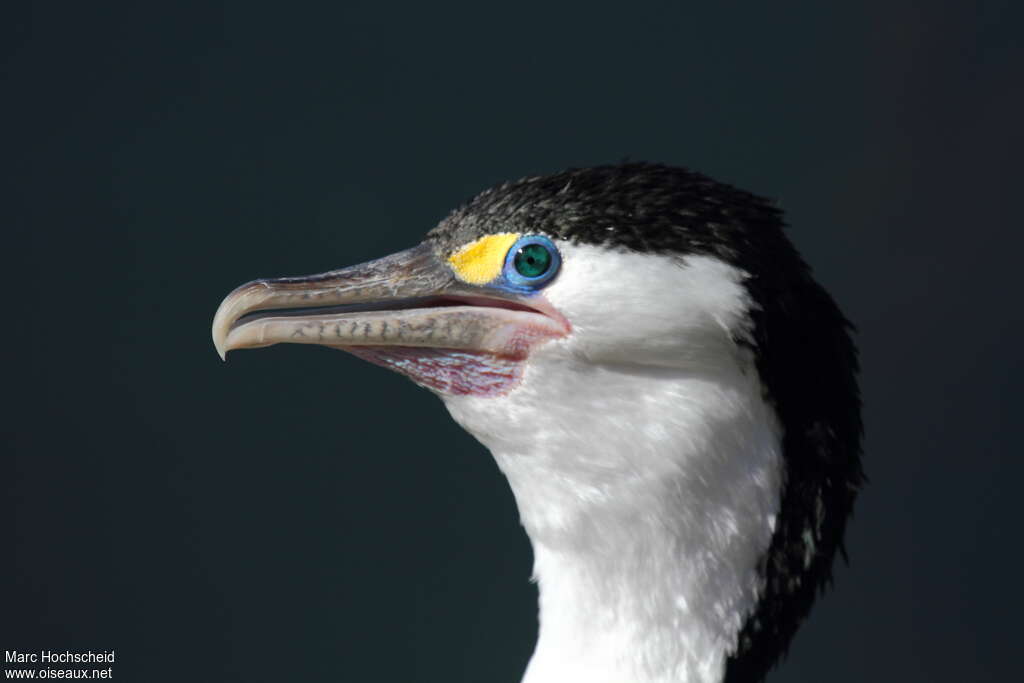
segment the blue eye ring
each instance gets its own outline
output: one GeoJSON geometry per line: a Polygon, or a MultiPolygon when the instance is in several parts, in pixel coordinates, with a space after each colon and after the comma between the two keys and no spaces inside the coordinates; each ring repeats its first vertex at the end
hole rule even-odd
{"type": "Polygon", "coordinates": [[[527,235],[517,240],[508,251],[503,268],[503,276],[508,283],[517,288],[528,290],[536,290],[550,282],[558,272],[561,264],[561,257],[553,242],[548,237],[541,235],[527,235]]]}

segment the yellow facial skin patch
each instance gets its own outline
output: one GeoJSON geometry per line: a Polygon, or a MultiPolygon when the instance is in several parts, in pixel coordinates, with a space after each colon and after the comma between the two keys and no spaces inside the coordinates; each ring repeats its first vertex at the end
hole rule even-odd
{"type": "Polygon", "coordinates": [[[517,233],[499,233],[485,236],[465,245],[448,257],[448,262],[459,279],[467,283],[481,285],[491,282],[500,275],[509,249],[521,236],[517,233]]]}

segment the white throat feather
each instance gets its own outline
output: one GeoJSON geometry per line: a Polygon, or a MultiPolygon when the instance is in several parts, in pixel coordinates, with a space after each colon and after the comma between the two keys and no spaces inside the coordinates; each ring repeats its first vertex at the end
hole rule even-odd
{"type": "Polygon", "coordinates": [[[666,258],[582,245],[561,244],[566,266],[545,296],[573,322],[574,334],[534,350],[520,385],[503,397],[444,396],[452,417],[490,449],[510,483],[535,554],[534,576],[540,590],[540,638],[524,680],[528,683],[674,682],[713,683],[722,680],[727,656],[736,650],[740,629],[756,605],[764,578],[758,565],[768,548],[779,509],[783,472],[778,421],[765,400],[750,350],[737,342],[747,334],[750,304],[739,271],[711,257],[666,258]],[[615,297],[615,317],[607,316],[609,297],[615,297]],[[644,296],[647,283],[658,283],[659,291],[644,296]]]}

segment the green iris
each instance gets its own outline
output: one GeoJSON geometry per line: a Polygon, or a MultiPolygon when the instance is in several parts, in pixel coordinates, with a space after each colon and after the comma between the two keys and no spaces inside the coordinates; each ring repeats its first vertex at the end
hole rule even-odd
{"type": "Polygon", "coordinates": [[[514,266],[519,274],[527,278],[535,278],[541,276],[550,268],[552,257],[548,249],[543,245],[534,243],[525,245],[519,249],[514,258],[514,266]]]}

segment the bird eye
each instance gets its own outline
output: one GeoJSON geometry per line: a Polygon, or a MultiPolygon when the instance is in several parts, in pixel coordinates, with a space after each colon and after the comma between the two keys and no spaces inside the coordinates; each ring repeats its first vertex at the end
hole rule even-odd
{"type": "Polygon", "coordinates": [[[514,257],[514,266],[519,274],[527,278],[537,278],[544,274],[549,268],[552,260],[550,252],[543,246],[539,244],[528,244],[519,248],[514,257]]]}
{"type": "Polygon", "coordinates": [[[530,289],[536,289],[550,281],[557,272],[560,265],[560,255],[551,240],[541,235],[530,235],[519,239],[508,252],[504,270],[505,277],[513,285],[530,289]]]}

